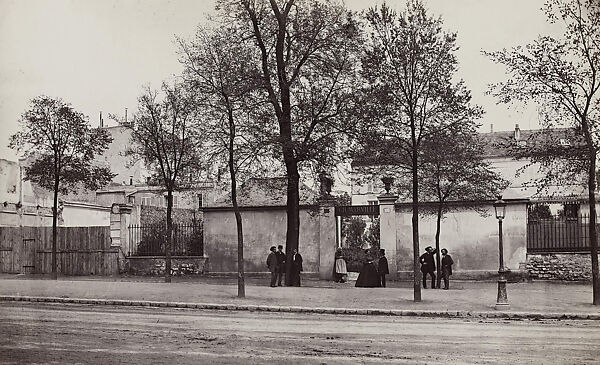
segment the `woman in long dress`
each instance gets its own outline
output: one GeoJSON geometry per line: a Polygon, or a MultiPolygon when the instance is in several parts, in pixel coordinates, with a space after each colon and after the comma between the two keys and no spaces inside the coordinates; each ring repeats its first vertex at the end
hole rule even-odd
{"type": "Polygon", "coordinates": [[[344,283],[347,278],[347,269],[346,262],[343,256],[342,249],[338,248],[336,251],[335,256],[334,267],[333,271],[335,283],[336,282],[344,283]]]}
{"type": "Polygon", "coordinates": [[[367,257],[365,262],[359,274],[358,278],[356,282],[355,287],[380,287],[380,283],[379,276],[373,257],[367,249],[366,251],[367,257]]]}

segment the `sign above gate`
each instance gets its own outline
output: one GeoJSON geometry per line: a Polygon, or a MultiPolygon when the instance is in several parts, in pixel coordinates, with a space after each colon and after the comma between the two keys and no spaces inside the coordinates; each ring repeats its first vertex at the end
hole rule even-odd
{"type": "Polygon", "coordinates": [[[335,216],[349,216],[362,215],[379,216],[379,205],[353,205],[351,206],[335,206],[335,216]]]}

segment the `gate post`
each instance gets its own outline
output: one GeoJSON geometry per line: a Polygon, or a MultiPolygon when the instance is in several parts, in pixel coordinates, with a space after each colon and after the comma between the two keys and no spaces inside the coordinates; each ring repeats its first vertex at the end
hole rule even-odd
{"type": "Polygon", "coordinates": [[[380,218],[380,248],[385,249],[386,255],[388,262],[391,279],[396,279],[398,275],[397,240],[396,224],[395,203],[398,197],[399,196],[388,194],[384,194],[377,197],[379,202],[380,218]]]}
{"type": "Polygon", "coordinates": [[[122,204],[114,203],[111,208],[110,221],[110,229],[111,247],[120,247],[126,255],[130,250],[129,233],[129,226],[131,218],[132,206],[127,204],[122,204]]]}
{"type": "Polygon", "coordinates": [[[337,247],[336,238],[337,234],[335,210],[336,201],[330,197],[322,197],[319,201],[319,279],[332,280],[335,251],[337,247]]]}

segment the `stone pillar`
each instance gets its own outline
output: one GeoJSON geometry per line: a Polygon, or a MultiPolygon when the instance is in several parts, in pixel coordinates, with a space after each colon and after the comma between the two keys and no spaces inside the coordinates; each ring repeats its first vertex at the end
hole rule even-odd
{"type": "Polygon", "coordinates": [[[127,254],[131,251],[129,239],[129,227],[131,219],[132,207],[131,205],[114,203],[111,208],[110,221],[110,227],[111,247],[120,247],[123,253],[127,254]]]}
{"type": "Polygon", "coordinates": [[[325,197],[319,201],[319,236],[320,240],[319,247],[319,279],[332,280],[335,251],[337,247],[336,238],[336,228],[335,205],[335,200],[325,197]]]}
{"type": "Polygon", "coordinates": [[[386,255],[388,262],[390,274],[390,279],[397,279],[398,274],[397,253],[397,233],[395,207],[394,205],[398,197],[395,195],[386,194],[378,196],[380,215],[380,248],[385,249],[386,255]]]}

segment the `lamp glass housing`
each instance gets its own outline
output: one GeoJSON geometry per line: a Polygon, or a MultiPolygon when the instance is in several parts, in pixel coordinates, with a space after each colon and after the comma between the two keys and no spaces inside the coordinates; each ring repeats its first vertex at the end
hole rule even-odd
{"type": "Polygon", "coordinates": [[[493,204],[495,211],[496,218],[500,220],[505,218],[506,208],[506,202],[502,200],[502,196],[498,196],[498,198],[493,204]]]}

